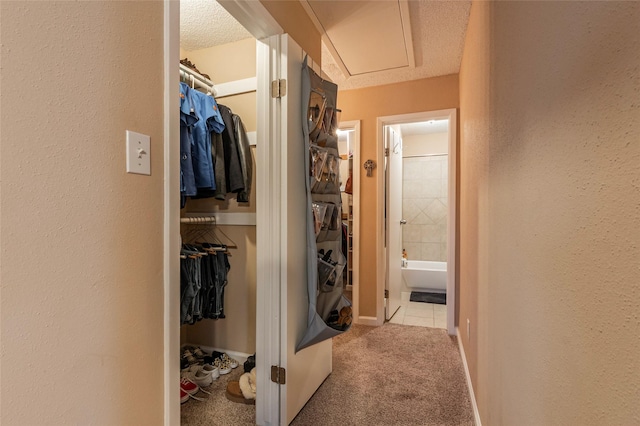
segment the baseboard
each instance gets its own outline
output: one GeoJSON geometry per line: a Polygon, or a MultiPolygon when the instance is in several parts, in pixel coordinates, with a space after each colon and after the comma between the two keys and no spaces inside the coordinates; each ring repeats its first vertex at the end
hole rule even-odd
{"type": "Polygon", "coordinates": [[[473,410],[475,423],[476,426],[481,426],[481,420],[479,412],[471,378],[469,370],[463,345],[462,345],[460,337],[459,327],[455,327],[456,332],[458,337],[457,339],[460,352],[464,368],[467,383],[473,410]]]}
{"type": "Polygon", "coordinates": [[[197,346],[201,348],[204,352],[211,353],[214,351],[221,352],[225,353],[236,360],[242,365],[246,361],[249,356],[254,354],[249,354],[236,351],[229,350],[222,348],[217,348],[206,346],[186,343],[180,346],[182,347],[187,346],[197,346]]]}
{"type": "Polygon", "coordinates": [[[379,326],[381,325],[378,320],[377,317],[363,316],[359,316],[355,322],[358,324],[370,326],[379,326]]]}

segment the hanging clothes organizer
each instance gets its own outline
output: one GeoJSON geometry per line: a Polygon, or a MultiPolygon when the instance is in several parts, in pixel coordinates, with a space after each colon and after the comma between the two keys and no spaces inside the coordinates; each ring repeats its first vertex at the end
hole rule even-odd
{"type": "Polygon", "coordinates": [[[307,257],[308,272],[307,285],[309,297],[308,329],[296,347],[296,351],[336,336],[347,330],[352,322],[351,302],[343,295],[343,283],[342,274],[347,261],[342,251],[341,201],[339,168],[340,162],[336,132],[338,123],[337,111],[337,85],[324,80],[308,67],[305,57],[302,72],[302,81],[303,129],[306,158],[301,160],[305,162],[307,203],[307,257]]]}

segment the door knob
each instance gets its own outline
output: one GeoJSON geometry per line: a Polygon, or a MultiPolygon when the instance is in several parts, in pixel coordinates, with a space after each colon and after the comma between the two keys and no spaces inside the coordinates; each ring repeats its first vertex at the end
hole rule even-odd
{"type": "Polygon", "coordinates": [[[403,219],[401,221],[400,219],[400,224],[402,224],[402,225],[407,223],[407,221],[403,219]]]}

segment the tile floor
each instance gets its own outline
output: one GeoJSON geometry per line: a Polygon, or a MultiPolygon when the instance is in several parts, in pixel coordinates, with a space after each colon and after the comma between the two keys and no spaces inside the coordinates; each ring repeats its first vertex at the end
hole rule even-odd
{"type": "Polygon", "coordinates": [[[398,324],[436,328],[441,328],[446,329],[446,305],[424,303],[420,302],[413,302],[409,301],[410,296],[410,292],[401,292],[401,306],[389,322],[394,324],[398,324]]]}

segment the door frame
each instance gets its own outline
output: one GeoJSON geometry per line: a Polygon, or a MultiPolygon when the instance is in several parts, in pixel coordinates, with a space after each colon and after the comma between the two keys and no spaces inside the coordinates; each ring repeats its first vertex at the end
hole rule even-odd
{"type": "MultiPolygon", "coordinates": [[[[168,426],[180,424],[180,408],[178,383],[180,378],[179,352],[180,342],[179,303],[180,298],[179,285],[179,259],[177,255],[180,245],[180,210],[178,204],[180,171],[179,154],[179,120],[175,113],[179,108],[176,90],[179,81],[180,11],[180,2],[165,0],[163,18],[164,127],[163,138],[164,173],[163,204],[163,286],[164,296],[163,319],[163,380],[164,424],[168,426]]],[[[280,361],[279,344],[275,345],[268,339],[279,333],[280,317],[264,307],[256,312],[257,334],[263,338],[256,338],[256,351],[262,354],[256,359],[259,373],[258,397],[256,403],[256,419],[259,424],[271,425],[280,424],[278,405],[273,403],[272,399],[279,399],[279,392],[269,391],[272,384],[268,378],[269,365],[278,365],[280,361]]],[[[257,56],[265,55],[264,38],[285,33],[283,29],[260,2],[249,0],[218,0],[221,5],[258,40],[257,56]]],[[[272,113],[269,88],[273,73],[279,71],[271,67],[257,67],[258,103],[257,146],[257,158],[267,158],[270,154],[267,150],[279,144],[268,143],[277,140],[276,118],[272,113]]],[[[268,184],[270,177],[269,167],[258,167],[256,171],[257,217],[278,217],[279,204],[264,204],[266,199],[273,200],[279,188],[270,188],[268,184]]],[[[262,272],[258,274],[258,291],[262,291],[264,298],[279,307],[280,280],[271,281],[267,277],[279,276],[279,265],[273,262],[258,262],[262,272]]],[[[256,250],[258,258],[275,249],[270,246],[270,240],[257,230],[257,245],[256,250]]],[[[270,64],[277,62],[276,58],[266,54],[270,64]]]]}
{"type": "MultiPolygon", "coordinates": [[[[457,109],[448,109],[377,117],[377,163],[380,165],[384,163],[384,126],[436,119],[449,119],[448,146],[449,150],[448,165],[449,169],[448,178],[448,211],[447,232],[448,238],[447,255],[447,331],[449,335],[456,335],[455,323],[456,313],[457,247],[457,142],[457,109]]],[[[380,326],[384,321],[384,295],[386,271],[386,261],[384,247],[384,232],[385,228],[384,203],[379,201],[376,214],[377,238],[377,285],[376,310],[377,322],[380,326]]],[[[378,200],[384,200],[385,180],[385,173],[377,173],[378,200]]]]}
{"type": "MultiPolygon", "coordinates": [[[[392,234],[390,230],[391,226],[390,220],[392,205],[390,194],[389,185],[391,178],[391,170],[395,168],[391,166],[392,145],[391,136],[392,132],[395,133],[400,140],[401,146],[401,154],[402,156],[402,134],[400,128],[396,125],[383,125],[383,149],[386,154],[380,167],[384,177],[383,199],[384,201],[383,213],[384,235],[383,246],[384,254],[383,258],[385,263],[384,290],[386,302],[384,304],[384,312],[383,317],[384,321],[390,320],[396,313],[399,309],[401,304],[401,295],[398,293],[398,307],[390,315],[391,307],[390,308],[392,296],[390,274],[389,270],[391,263],[390,251],[389,247],[392,234]],[[384,212],[386,212],[386,219],[384,219],[384,212]]],[[[401,234],[402,232],[402,226],[397,224],[401,234]]],[[[398,248],[402,251],[403,243],[398,248]]],[[[401,282],[397,284],[401,287],[401,282]]],[[[400,218],[394,217],[401,220],[402,214],[400,218]]]]}
{"type": "Polygon", "coordinates": [[[353,212],[353,222],[352,255],[352,292],[353,298],[352,302],[353,318],[353,322],[360,323],[359,314],[359,282],[360,252],[360,175],[359,171],[360,157],[360,128],[361,124],[360,120],[353,120],[349,121],[340,121],[338,128],[341,130],[354,130],[353,161],[352,186],[353,212]]]}

